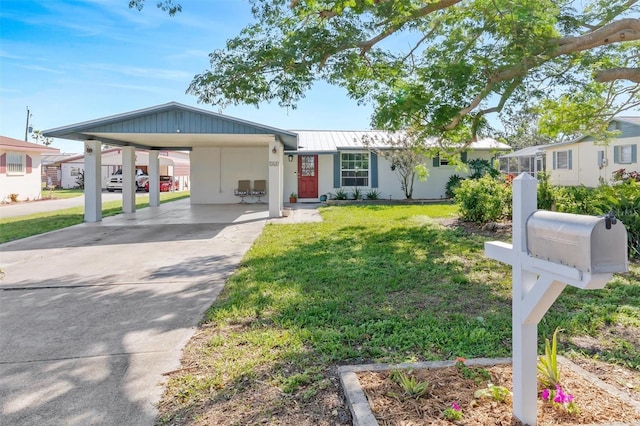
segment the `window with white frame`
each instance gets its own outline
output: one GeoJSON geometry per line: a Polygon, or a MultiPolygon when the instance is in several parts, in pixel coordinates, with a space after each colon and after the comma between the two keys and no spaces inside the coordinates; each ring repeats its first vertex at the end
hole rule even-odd
{"type": "Polygon", "coordinates": [[[25,154],[16,152],[6,152],[6,170],[7,174],[25,174],[25,154]]]}
{"type": "Polygon", "coordinates": [[[634,161],[634,154],[633,156],[635,145],[620,145],[614,147],[615,152],[614,153],[615,162],[619,164],[632,164],[634,161]]]}
{"type": "Polygon", "coordinates": [[[341,153],[341,185],[346,187],[369,186],[369,153],[341,153]]]}
{"type": "Polygon", "coordinates": [[[70,171],[70,175],[71,177],[75,177],[79,176],[80,172],[80,168],[78,167],[71,167],[70,171]]]}
{"type": "Polygon", "coordinates": [[[555,158],[555,167],[556,169],[567,170],[570,168],[569,165],[569,151],[557,151],[554,156],[555,158]]]}

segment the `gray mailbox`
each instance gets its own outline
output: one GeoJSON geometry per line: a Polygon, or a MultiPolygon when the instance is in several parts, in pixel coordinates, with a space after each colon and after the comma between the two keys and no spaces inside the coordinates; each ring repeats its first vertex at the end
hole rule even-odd
{"type": "Polygon", "coordinates": [[[628,272],[627,232],[623,224],[609,217],[600,217],[545,211],[539,210],[530,215],[526,224],[527,251],[533,257],[575,268],[582,272],[588,272],[594,274],[628,272]]]}

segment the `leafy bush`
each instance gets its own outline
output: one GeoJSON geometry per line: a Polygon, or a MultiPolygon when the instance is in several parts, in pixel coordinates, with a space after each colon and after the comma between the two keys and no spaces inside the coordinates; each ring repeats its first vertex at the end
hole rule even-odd
{"type": "Polygon", "coordinates": [[[487,175],[477,180],[468,179],[463,181],[455,192],[456,203],[458,204],[460,216],[462,220],[480,223],[484,223],[498,220],[509,216],[511,211],[511,201],[512,193],[511,186],[505,183],[504,180],[487,175]]]}
{"type": "Polygon", "coordinates": [[[499,170],[495,169],[488,160],[484,159],[473,159],[468,162],[469,167],[474,170],[470,177],[472,179],[478,179],[488,174],[492,177],[498,177],[500,173],[499,170]]]}
{"type": "Polygon", "coordinates": [[[598,215],[603,214],[603,211],[595,204],[597,189],[584,187],[584,185],[572,187],[568,186],[555,188],[557,211],[569,213],[593,215],[598,215]]]}
{"type": "Polygon", "coordinates": [[[455,190],[459,187],[460,183],[465,179],[460,176],[456,174],[452,174],[449,178],[447,183],[445,187],[446,189],[445,194],[447,198],[453,198],[455,195],[455,190]]]}
{"type": "Polygon", "coordinates": [[[537,198],[538,208],[551,211],[556,198],[555,189],[550,183],[549,175],[543,172],[539,172],[537,176],[538,183],[537,190],[537,198]]]}
{"type": "Polygon", "coordinates": [[[78,175],[75,181],[76,185],[75,188],[78,189],[84,189],[85,183],[85,177],[84,170],[81,170],[78,175]]]}
{"type": "MultiPolygon", "coordinates": [[[[616,216],[625,225],[628,235],[628,247],[630,256],[640,258],[640,184],[633,179],[626,179],[621,183],[613,186],[603,185],[597,188],[587,188],[583,186],[575,187],[556,187],[550,186],[548,190],[555,202],[558,211],[563,212],[599,216],[613,211],[616,216]]],[[[542,205],[540,197],[538,204],[542,209],[542,205]]],[[[541,189],[539,185],[538,192],[539,198],[541,189]]]]}
{"type": "Polygon", "coordinates": [[[628,235],[628,243],[629,255],[632,257],[640,258],[640,183],[633,180],[628,180],[624,183],[610,187],[604,186],[597,189],[597,198],[594,202],[602,214],[612,210],[620,221],[625,225],[628,235]]]}

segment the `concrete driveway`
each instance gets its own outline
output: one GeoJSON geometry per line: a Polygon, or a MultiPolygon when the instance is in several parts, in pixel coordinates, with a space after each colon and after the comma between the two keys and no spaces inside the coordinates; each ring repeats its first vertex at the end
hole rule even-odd
{"type": "Polygon", "coordinates": [[[106,218],[99,224],[84,224],[47,234],[0,245],[0,266],[6,275],[0,285],[0,423],[10,425],[147,425],[153,424],[166,373],[178,368],[182,349],[192,335],[203,313],[216,297],[246,251],[260,233],[268,216],[267,205],[241,205],[191,206],[187,199],[132,213],[106,218]]]}

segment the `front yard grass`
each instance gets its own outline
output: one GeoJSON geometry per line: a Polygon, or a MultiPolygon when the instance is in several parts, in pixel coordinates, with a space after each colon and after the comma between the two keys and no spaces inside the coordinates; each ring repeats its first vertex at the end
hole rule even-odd
{"type": "Polygon", "coordinates": [[[62,199],[73,198],[84,195],[84,190],[80,189],[55,189],[51,191],[44,188],[42,191],[42,198],[62,199]]]}
{"type": "MultiPolygon", "coordinates": [[[[185,351],[182,368],[170,377],[160,408],[159,424],[337,424],[338,385],[336,366],[346,364],[454,359],[458,357],[509,357],[511,352],[511,268],[483,256],[484,237],[467,234],[463,229],[441,226],[438,218],[455,216],[454,205],[428,205],[422,206],[334,206],[320,209],[325,222],[289,225],[268,224],[204,318],[202,326],[185,351]],[[326,408],[326,418],[313,417],[326,408]]],[[[619,275],[604,290],[586,291],[566,288],[539,326],[540,343],[558,327],[562,328],[561,349],[640,370],[640,268],[635,264],[629,274],[619,275]],[[595,341],[599,344],[581,348],[579,341],[595,341]]]]}
{"type": "MultiPolygon", "coordinates": [[[[84,222],[84,206],[77,207],[36,214],[21,216],[0,219],[0,244],[19,239],[52,231],[84,222]]],[[[102,204],[102,216],[107,217],[122,213],[122,200],[106,202],[102,204]]],[[[189,191],[181,192],[168,192],[160,194],[160,202],[164,203],[190,197],[189,191]]],[[[148,195],[144,196],[136,197],[136,209],[140,209],[149,206],[148,195]]]]}

